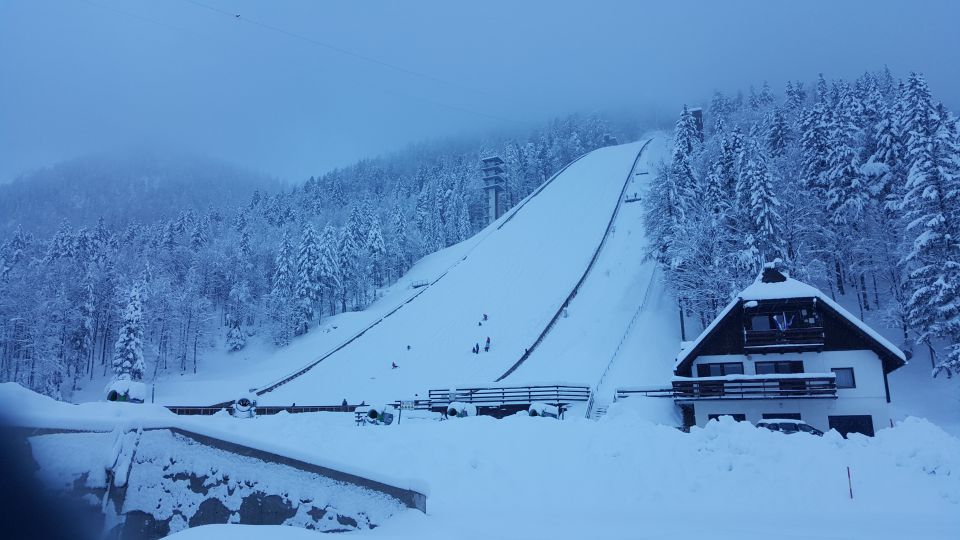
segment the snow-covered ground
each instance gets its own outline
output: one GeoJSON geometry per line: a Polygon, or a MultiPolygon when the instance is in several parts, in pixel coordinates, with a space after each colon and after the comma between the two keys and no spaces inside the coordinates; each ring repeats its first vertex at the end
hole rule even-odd
{"type": "MultiPolygon", "coordinates": [[[[27,425],[107,430],[119,426],[178,426],[320,464],[334,466],[402,484],[429,486],[428,513],[404,512],[368,534],[375,538],[610,538],[710,536],[716,538],[955,538],[960,522],[960,388],[955,380],[930,380],[929,361],[923,352],[889,377],[897,428],[881,430],[876,438],[788,436],[725,421],[687,434],[649,421],[677,422],[669,400],[633,398],[610,404],[616,386],[658,386],[668,384],[680,340],[676,299],[664,288],[652,264],[643,260],[642,203],[624,203],[599,259],[568,310],[529,359],[505,381],[512,384],[559,381],[598,386],[598,400],[611,411],[598,422],[570,413],[565,421],[531,418],[405,419],[401,425],[356,427],[351,414],[284,414],[245,421],[228,417],[175,417],[159,406],[99,403],[74,406],[31,398],[11,385],[0,387],[0,411],[18,409],[27,425]],[[854,498],[849,499],[846,471],[852,470],[854,498]]],[[[497,223],[469,240],[425,258],[366,311],[332,317],[285,349],[257,346],[207,362],[198,374],[160,378],[155,385],[157,403],[199,405],[234,399],[250,388],[260,388],[309,364],[422,291],[417,298],[299,378],[261,397],[260,404],[324,404],[391,401],[435,388],[467,383],[490,383],[518,359],[545,326],[584,271],[603,234],[642,143],[598,150],[570,166],[500,229],[497,223]],[[490,335],[493,350],[475,356],[469,349],[490,335]],[[441,278],[425,290],[411,288],[411,283],[441,278]]],[[[310,537],[311,533],[286,529],[216,526],[182,532],[178,539],[310,537]]],[[[654,139],[641,157],[626,193],[643,195],[654,166],[666,151],[663,139],[654,139]]],[[[897,336],[867,313],[866,321],[891,339],[897,336]]],[[[82,397],[101,398],[93,383],[82,397]]],[[[688,327],[688,340],[700,330],[688,327]]]]}
{"type": "MultiPolygon", "coordinates": [[[[407,418],[399,425],[355,427],[351,414],[323,413],[236,419],[227,416],[198,418],[174,417],[152,407],[126,404],[70,405],[31,395],[13,385],[1,385],[0,406],[9,412],[11,403],[29,404],[30,415],[19,420],[31,426],[40,423],[80,426],[99,421],[102,430],[111,424],[176,423],[203,433],[239,438],[262,448],[379,474],[420,479],[429,493],[426,515],[414,510],[403,511],[376,529],[357,535],[372,538],[666,538],[706,536],[714,538],[842,538],[847,539],[954,538],[960,527],[960,441],[925,420],[909,419],[871,439],[855,435],[845,441],[832,431],[823,437],[767,432],[747,424],[722,421],[688,434],[646,421],[648,405],[641,399],[620,401],[598,422],[570,416],[566,421],[519,416],[498,420],[485,416],[442,421],[407,418]],[[851,467],[854,498],[850,500],[846,467],[851,467]]],[[[173,537],[180,539],[249,538],[311,538],[303,530],[225,526],[195,529],[173,537]]]]}

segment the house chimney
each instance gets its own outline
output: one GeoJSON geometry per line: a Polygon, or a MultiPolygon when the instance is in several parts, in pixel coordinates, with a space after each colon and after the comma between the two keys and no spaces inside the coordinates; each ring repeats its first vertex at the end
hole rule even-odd
{"type": "Polygon", "coordinates": [[[765,264],[761,275],[761,282],[766,283],[775,283],[784,282],[788,279],[785,274],[781,269],[782,267],[782,260],[778,258],[772,262],[765,264]]]}

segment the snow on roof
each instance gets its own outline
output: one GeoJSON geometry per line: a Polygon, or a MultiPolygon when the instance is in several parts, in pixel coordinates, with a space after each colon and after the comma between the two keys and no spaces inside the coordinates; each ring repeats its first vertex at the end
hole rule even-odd
{"type": "Polygon", "coordinates": [[[887,349],[895,356],[905,362],[907,357],[898,347],[894,345],[868,325],[848,311],[815,287],[783,275],[783,281],[770,282],[764,281],[762,272],[755,281],[745,289],[717,315],[708,327],[704,329],[691,346],[683,347],[676,358],[675,368],[680,366],[697,347],[727,315],[738,303],[766,300],[775,300],[809,298],[814,298],[826,304],[840,315],[881,346],[887,349]]]}
{"type": "Polygon", "coordinates": [[[800,298],[809,298],[823,295],[819,290],[805,283],[787,277],[785,281],[769,283],[757,280],[741,292],[738,296],[743,301],[800,298]]]}
{"type": "Polygon", "coordinates": [[[871,338],[902,360],[906,361],[906,356],[901,350],[857,317],[848,311],[818,289],[805,283],[787,277],[786,281],[775,283],[765,283],[758,280],[746,288],[740,295],[741,300],[764,300],[798,298],[815,298],[829,306],[840,315],[852,323],[871,338]]]}
{"type": "Polygon", "coordinates": [[[733,308],[739,304],[740,299],[738,298],[730,302],[711,322],[693,342],[684,342],[688,344],[686,347],[682,347],[680,353],[676,356],[675,368],[681,364],[693,350],[695,350],[701,343],[714,329],[729,313],[733,308]]]}

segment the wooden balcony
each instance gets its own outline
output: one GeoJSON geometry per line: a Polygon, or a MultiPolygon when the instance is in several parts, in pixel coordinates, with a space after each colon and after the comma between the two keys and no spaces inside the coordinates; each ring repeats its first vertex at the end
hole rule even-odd
{"type": "Polygon", "coordinates": [[[672,398],[677,401],[714,400],[773,399],[836,399],[838,394],[834,374],[811,373],[811,374],[738,375],[718,377],[674,378],[671,388],[618,388],[616,396],[620,399],[636,395],[643,396],[672,398]]]}
{"type": "Polygon", "coordinates": [[[825,336],[823,327],[809,327],[805,328],[796,328],[784,330],[744,330],[744,348],[750,352],[821,349],[824,345],[825,336]]]}
{"type": "Polygon", "coordinates": [[[719,399],[788,399],[837,398],[835,377],[831,374],[803,374],[779,375],[743,376],[714,377],[675,379],[672,384],[674,400],[719,399]]]}

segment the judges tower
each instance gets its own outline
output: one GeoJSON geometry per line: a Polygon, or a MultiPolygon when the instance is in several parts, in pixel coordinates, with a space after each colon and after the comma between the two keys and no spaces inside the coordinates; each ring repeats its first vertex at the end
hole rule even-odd
{"type": "Polygon", "coordinates": [[[486,195],[488,210],[488,224],[493,222],[501,216],[505,210],[502,193],[505,188],[505,184],[503,164],[503,160],[497,156],[489,156],[481,159],[481,169],[483,173],[484,190],[486,191],[486,195]]]}

